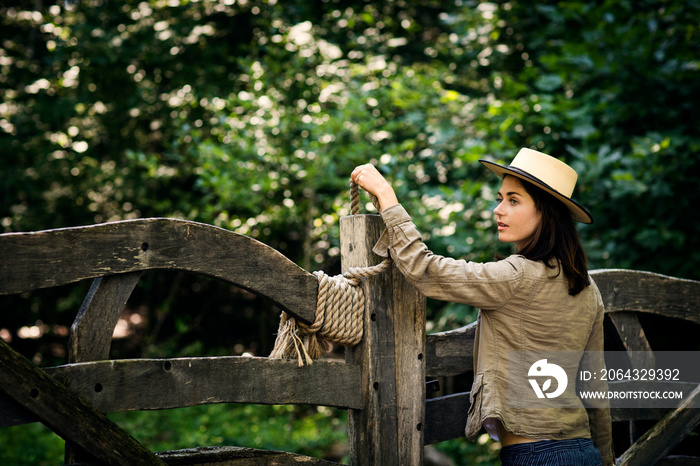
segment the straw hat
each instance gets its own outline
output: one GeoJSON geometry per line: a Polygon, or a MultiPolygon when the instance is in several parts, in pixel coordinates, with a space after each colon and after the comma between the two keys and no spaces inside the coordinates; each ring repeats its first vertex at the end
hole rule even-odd
{"type": "Polygon", "coordinates": [[[486,160],[478,160],[487,168],[502,178],[506,175],[511,175],[527,181],[551,194],[565,204],[571,212],[574,219],[580,222],[589,224],[593,222],[592,216],[587,210],[571,199],[577,179],[577,173],[571,167],[555,158],[543,153],[523,147],[518,153],[509,166],[502,166],[486,160]]]}

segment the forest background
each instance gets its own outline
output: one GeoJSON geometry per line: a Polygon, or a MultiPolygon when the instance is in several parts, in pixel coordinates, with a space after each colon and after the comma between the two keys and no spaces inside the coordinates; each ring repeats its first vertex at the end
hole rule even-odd
{"type": "MultiPolygon", "coordinates": [[[[0,231],[31,231],[145,217],[177,217],[211,224],[264,241],[309,271],[339,272],[338,218],[349,213],[348,177],[354,166],[373,161],[392,183],[434,252],[471,260],[490,260],[496,252],[508,252],[496,240],[491,215],[498,181],[477,162],[481,157],[507,163],[521,146],[543,150],[571,164],[581,173],[574,197],[591,211],[596,223],[579,227],[591,268],[632,268],[699,280],[700,134],[695,106],[700,100],[700,0],[479,1],[395,0],[290,0],[4,1],[0,1],[0,231]]],[[[113,356],[266,355],[274,340],[279,310],[248,293],[210,279],[177,272],[145,273],[119,324],[112,350],[113,356]]],[[[313,408],[264,407],[208,408],[147,414],[151,417],[114,416],[150,447],[159,449],[221,444],[283,449],[342,459],[343,413],[313,408]]],[[[64,363],[67,331],[90,283],[3,299],[0,337],[42,366],[64,363]]],[[[36,425],[0,430],[3,464],[54,463],[62,444],[36,425]],[[4,448],[25,438],[33,448],[4,448]]],[[[475,309],[430,300],[428,332],[456,328],[475,319],[475,309]]],[[[439,447],[448,454],[486,463],[495,461],[490,443],[453,442],[439,447]]]]}

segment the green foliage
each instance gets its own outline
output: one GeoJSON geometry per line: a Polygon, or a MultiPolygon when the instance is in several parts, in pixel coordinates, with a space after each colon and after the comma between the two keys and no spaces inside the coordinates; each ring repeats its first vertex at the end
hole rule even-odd
{"type": "MultiPolygon", "coordinates": [[[[323,407],[243,405],[207,405],[188,408],[159,411],[118,413],[109,415],[110,419],[130,433],[152,451],[160,451],[189,448],[200,446],[242,446],[261,449],[291,451],[301,454],[347,462],[347,416],[345,412],[323,407]]],[[[62,463],[64,441],[40,423],[0,429],[0,443],[4,446],[0,452],[0,461],[7,466],[28,464],[45,465],[62,463]]]]}
{"type": "MultiPolygon", "coordinates": [[[[207,405],[188,408],[158,411],[118,413],[107,415],[110,419],[131,434],[152,451],[160,451],[198,447],[225,446],[240,446],[259,449],[288,451],[347,464],[347,415],[345,411],[322,407],[298,406],[236,405],[207,405]]],[[[5,466],[34,465],[54,465],[62,462],[64,443],[62,439],[41,424],[35,424],[0,429],[0,444],[5,446],[0,452],[0,461],[5,466]]],[[[474,464],[493,465],[500,464],[497,460],[497,445],[483,436],[476,442],[468,442],[464,439],[444,442],[434,447],[453,458],[459,458],[458,465],[474,464]]]]}
{"type": "MultiPolygon", "coordinates": [[[[590,2],[540,3],[534,10],[518,2],[503,11],[506,34],[521,52],[522,65],[515,69],[519,84],[516,94],[525,113],[521,117],[519,131],[531,145],[565,157],[581,174],[577,195],[584,204],[591,207],[596,223],[582,229],[593,266],[642,269],[698,279],[694,265],[700,257],[689,239],[700,231],[700,222],[686,214],[696,194],[691,194],[692,173],[698,171],[697,119],[691,104],[699,94],[697,51],[698,27],[694,19],[700,11],[698,2],[645,2],[610,1],[599,3],[590,2]]],[[[510,118],[516,114],[518,105],[504,113],[510,118]]]]}
{"type": "MultiPolygon", "coordinates": [[[[497,180],[478,164],[480,157],[508,162],[520,146],[541,149],[571,163],[581,173],[575,198],[591,210],[596,223],[580,228],[592,267],[634,268],[697,279],[700,254],[693,241],[700,236],[700,220],[692,211],[700,195],[695,187],[700,139],[694,105],[700,95],[698,51],[700,2],[696,0],[489,2],[458,0],[454,2],[390,0],[384,2],[251,0],[244,2],[150,0],[119,2],[88,0],[77,2],[3,2],[0,11],[0,220],[2,231],[27,231],[150,216],[179,217],[213,224],[263,240],[308,270],[339,271],[338,218],[349,213],[348,175],[355,165],[372,161],[392,180],[399,196],[435,253],[482,261],[510,250],[495,240],[491,210],[497,180]]],[[[246,293],[209,279],[181,273],[146,273],[127,308],[143,320],[129,341],[114,341],[115,356],[268,353],[279,311],[246,293]]],[[[0,330],[20,352],[45,365],[64,361],[66,334],[88,284],[5,298],[6,308],[23,309],[0,319],[0,330]],[[41,328],[42,339],[20,338],[22,328],[41,328]]],[[[430,331],[446,330],[474,320],[475,309],[433,301],[429,302],[430,331]]]]}
{"type": "Polygon", "coordinates": [[[48,428],[39,423],[8,427],[0,429],[0,445],[4,446],[0,450],[0,461],[3,465],[12,466],[32,465],[41,466],[50,466],[63,463],[65,442],[48,428]]]}
{"type": "Polygon", "coordinates": [[[321,458],[331,456],[337,451],[345,452],[347,445],[347,425],[345,412],[323,407],[244,405],[208,405],[165,411],[111,414],[109,418],[132,433],[146,446],[153,451],[187,448],[195,446],[225,446],[229,445],[274,450],[284,450],[321,458]]]}
{"type": "Polygon", "coordinates": [[[501,462],[498,453],[500,449],[500,444],[495,443],[488,438],[488,434],[483,434],[478,437],[476,442],[469,442],[466,438],[449,440],[435,445],[436,449],[454,460],[456,466],[478,465],[487,466],[500,466],[501,462]]]}

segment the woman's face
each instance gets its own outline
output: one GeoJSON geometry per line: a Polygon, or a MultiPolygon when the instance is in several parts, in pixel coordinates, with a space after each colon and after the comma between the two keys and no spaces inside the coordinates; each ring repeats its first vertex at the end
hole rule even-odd
{"type": "Polygon", "coordinates": [[[541,220],[541,214],[536,208],[534,200],[526,191],[518,178],[506,175],[503,180],[497,195],[498,204],[494,211],[497,224],[499,241],[513,243],[519,251],[534,233],[541,220]]]}

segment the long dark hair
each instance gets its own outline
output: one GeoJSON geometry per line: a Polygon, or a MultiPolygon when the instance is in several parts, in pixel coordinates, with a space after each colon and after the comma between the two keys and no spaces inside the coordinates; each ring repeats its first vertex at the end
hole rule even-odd
{"type": "Polygon", "coordinates": [[[518,253],[533,261],[542,261],[550,268],[558,267],[561,263],[561,269],[568,281],[570,295],[574,296],[581,292],[590,283],[585,252],[580,242],[577,229],[569,209],[565,205],[550,194],[531,183],[521,179],[522,186],[534,200],[536,208],[541,214],[541,221],[530,239],[518,253]],[[550,259],[558,259],[558,264],[550,259]]]}

